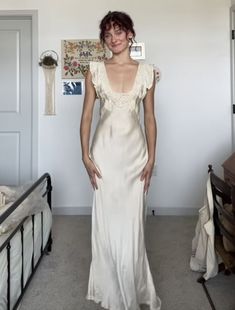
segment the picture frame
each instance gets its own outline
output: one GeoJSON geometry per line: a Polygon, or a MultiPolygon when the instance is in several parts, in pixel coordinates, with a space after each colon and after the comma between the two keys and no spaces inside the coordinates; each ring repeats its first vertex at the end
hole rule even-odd
{"type": "Polygon", "coordinates": [[[82,95],[83,93],[83,85],[82,81],[63,81],[62,84],[62,94],[65,95],[82,95]]]}
{"type": "Polygon", "coordinates": [[[100,61],[104,60],[108,58],[109,52],[107,48],[102,45],[99,39],[79,39],[75,40],[61,40],[61,69],[62,79],[84,79],[86,75],[89,68],[89,61],[100,61]]]}
{"type": "Polygon", "coordinates": [[[133,43],[131,46],[130,50],[130,54],[131,58],[136,59],[145,59],[145,44],[142,42],[136,42],[138,43],[133,43]]]}

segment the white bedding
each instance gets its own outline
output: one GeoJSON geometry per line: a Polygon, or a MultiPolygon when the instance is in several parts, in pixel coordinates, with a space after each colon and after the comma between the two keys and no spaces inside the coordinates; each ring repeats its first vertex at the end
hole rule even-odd
{"type": "MultiPolygon", "coordinates": [[[[38,213],[46,208],[47,204],[46,200],[41,196],[45,191],[46,181],[44,181],[18,206],[7,218],[4,222],[0,224],[0,235],[4,234],[8,231],[14,228],[26,217],[30,215],[38,213]]],[[[33,182],[17,187],[0,186],[0,192],[4,194],[6,205],[0,207],[0,216],[24,193],[25,193],[33,183],[33,182]]]]}
{"type": "MultiPolygon", "coordinates": [[[[12,239],[10,243],[11,245],[11,260],[10,258],[11,266],[11,305],[10,309],[12,309],[17,299],[21,293],[21,285],[22,263],[22,257],[21,250],[22,252],[21,241],[21,233],[19,230],[12,239]]],[[[24,222],[24,285],[31,274],[31,265],[33,253],[32,219],[31,216],[24,222]]],[[[7,250],[5,247],[0,254],[0,310],[7,310],[7,281],[8,277],[7,262],[7,250]]],[[[35,213],[34,238],[34,266],[37,263],[40,256],[41,244],[41,212],[36,214],[35,213]]],[[[43,209],[43,249],[47,242],[51,228],[52,224],[52,216],[51,211],[48,205],[46,204],[43,209]]],[[[0,236],[0,244],[1,246],[10,234],[12,230],[7,233],[0,236]]]]}

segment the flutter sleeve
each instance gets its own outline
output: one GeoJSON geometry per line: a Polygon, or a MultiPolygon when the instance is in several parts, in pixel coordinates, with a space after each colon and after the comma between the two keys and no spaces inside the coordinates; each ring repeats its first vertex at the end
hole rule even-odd
{"type": "Polygon", "coordinates": [[[89,67],[91,74],[92,78],[92,82],[96,90],[98,86],[98,62],[91,61],[89,65],[89,67]]]}
{"type": "Polygon", "coordinates": [[[146,89],[150,89],[153,85],[154,81],[154,69],[153,65],[148,64],[144,65],[146,66],[145,74],[146,74],[145,78],[146,84],[146,89]]]}

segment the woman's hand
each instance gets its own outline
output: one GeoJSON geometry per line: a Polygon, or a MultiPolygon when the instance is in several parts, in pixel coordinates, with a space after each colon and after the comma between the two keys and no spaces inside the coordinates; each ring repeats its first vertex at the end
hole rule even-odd
{"type": "Polygon", "coordinates": [[[143,170],[141,174],[140,180],[143,181],[144,179],[144,193],[147,193],[150,185],[150,182],[151,178],[154,165],[154,162],[148,161],[143,170]]]}
{"type": "Polygon", "coordinates": [[[96,175],[99,178],[101,178],[101,174],[100,173],[93,162],[90,158],[82,159],[90,179],[93,189],[98,189],[96,178],[96,175]]]}

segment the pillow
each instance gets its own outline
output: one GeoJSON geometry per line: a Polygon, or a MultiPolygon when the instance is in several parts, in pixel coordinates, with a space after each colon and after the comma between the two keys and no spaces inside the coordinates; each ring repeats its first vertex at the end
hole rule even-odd
{"type": "MultiPolygon", "coordinates": [[[[16,227],[25,217],[38,213],[49,207],[46,201],[42,196],[43,189],[45,186],[46,181],[34,190],[5,220],[4,222],[0,224],[0,235],[7,232],[12,229],[16,227]]],[[[22,186],[16,187],[0,186],[0,192],[5,193],[5,199],[6,205],[0,208],[0,217],[26,190],[34,183],[29,183],[22,186]]]]}

